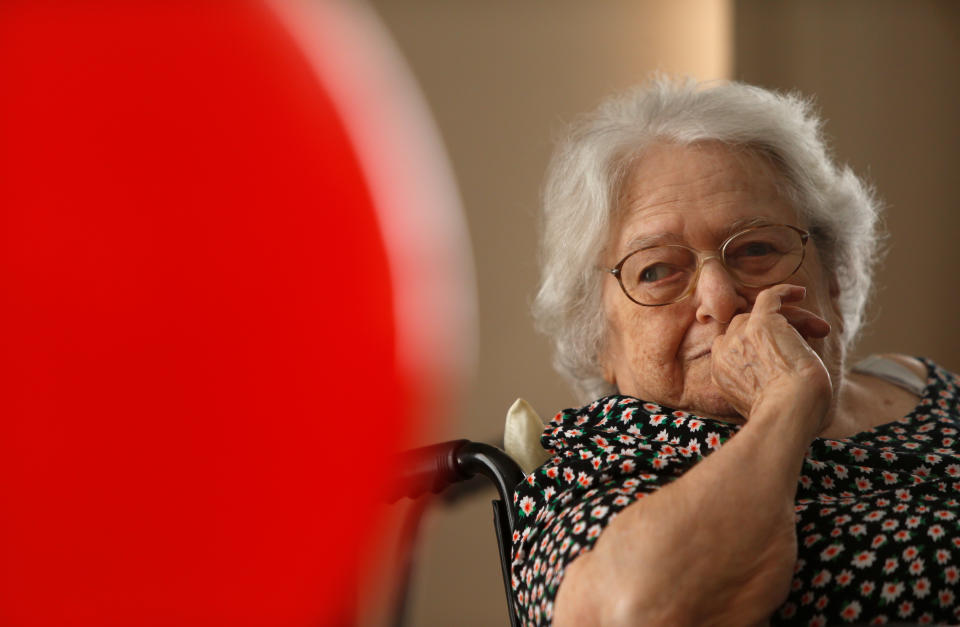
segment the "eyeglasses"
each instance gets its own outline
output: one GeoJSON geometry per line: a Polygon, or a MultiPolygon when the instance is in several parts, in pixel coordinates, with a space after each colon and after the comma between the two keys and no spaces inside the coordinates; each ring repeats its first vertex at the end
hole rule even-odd
{"type": "Polygon", "coordinates": [[[660,245],[639,249],[628,254],[613,269],[605,269],[616,277],[626,296],[635,303],[645,306],[663,306],[683,300],[693,292],[704,263],[711,258],[718,259],[732,278],[742,286],[760,288],[777,284],[792,276],[803,263],[809,232],[790,225],[762,225],[745,229],[728,237],[720,246],[718,254],[707,254],[683,245],[660,245]]]}

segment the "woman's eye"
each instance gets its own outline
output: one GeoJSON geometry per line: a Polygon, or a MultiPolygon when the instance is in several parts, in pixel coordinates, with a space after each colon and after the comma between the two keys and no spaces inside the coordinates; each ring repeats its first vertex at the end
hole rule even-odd
{"type": "Polygon", "coordinates": [[[677,272],[676,267],[661,263],[649,266],[645,268],[640,272],[639,279],[639,283],[652,283],[664,280],[677,272]]]}
{"type": "Polygon", "coordinates": [[[777,249],[772,243],[760,241],[748,243],[740,247],[734,252],[734,256],[743,258],[752,257],[757,257],[769,255],[777,253],[777,249]]]}

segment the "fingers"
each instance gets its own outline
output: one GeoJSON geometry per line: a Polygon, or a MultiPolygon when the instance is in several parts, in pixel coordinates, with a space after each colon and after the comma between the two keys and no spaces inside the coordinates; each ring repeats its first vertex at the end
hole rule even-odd
{"type": "Polygon", "coordinates": [[[792,306],[786,305],[781,307],[780,313],[787,321],[790,325],[794,327],[801,336],[806,339],[816,338],[817,339],[825,337],[831,332],[831,326],[827,321],[808,310],[792,306]]]}
{"type": "Polygon", "coordinates": [[[758,294],[751,312],[735,315],[728,325],[725,334],[736,333],[752,320],[759,324],[759,319],[770,315],[781,316],[806,340],[823,338],[830,334],[831,326],[825,319],[806,309],[788,304],[789,303],[802,301],[807,291],[804,287],[787,284],[780,284],[764,290],[758,294]]]}
{"type": "Polygon", "coordinates": [[[762,291],[758,294],[751,313],[770,314],[774,314],[779,313],[784,303],[799,302],[805,297],[806,292],[806,288],[799,286],[788,284],[779,284],[766,289],[762,291]]]}
{"type": "Polygon", "coordinates": [[[738,316],[731,322],[731,327],[746,324],[750,317],[756,315],[782,315],[790,325],[794,327],[801,336],[807,339],[826,337],[830,332],[831,328],[828,322],[819,316],[808,310],[787,304],[802,301],[806,294],[804,287],[787,284],[780,284],[764,290],[759,293],[750,314],[738,316]]]}

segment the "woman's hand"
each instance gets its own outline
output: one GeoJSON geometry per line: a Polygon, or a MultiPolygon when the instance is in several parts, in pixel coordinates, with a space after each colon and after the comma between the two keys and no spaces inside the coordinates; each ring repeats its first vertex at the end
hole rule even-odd
{"type": "Polygon", "coordinates": [[[726,399],[747,421],[754,415],[758,406],[765,402],[810,403],[813,436],[825,428],[833,392],[829,373],[820,358],[806,340],[823,338],[830,333],[830,324],[810,311],[788,304],[801,301],[805,295],[805,288],[787,284],[782,284],[760,291],[751,312],[738,315],[732,319],[725,334],[717,337],[712,346],[712,377],[726,399]]]}

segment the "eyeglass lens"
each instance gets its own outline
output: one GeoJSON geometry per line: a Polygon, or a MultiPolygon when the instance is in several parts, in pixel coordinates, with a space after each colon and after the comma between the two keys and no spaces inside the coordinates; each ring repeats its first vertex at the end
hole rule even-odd
{"type": "MultiPolygon", "coordinates": [[[[736,235],[727,242],[722,252],[722,261],[730,275],[742,285],[750,287],[765,287],[783,281],[797,270],[803,259],[803,240],[801,234],[787,226],[756,227],[736,235]]],[[[671,302],[679,298],[687,291],[697,274],[698,256],[695,251],[681,245],[664,245],[638,251],[625,259],[620,271],[621,283],[631,298],[640,303],[653,305],[671,302]]]]}

